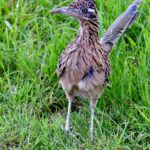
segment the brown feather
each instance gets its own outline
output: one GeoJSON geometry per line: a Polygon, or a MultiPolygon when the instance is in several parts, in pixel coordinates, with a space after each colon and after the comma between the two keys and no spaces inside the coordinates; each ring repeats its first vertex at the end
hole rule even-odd
{"type": "Polygon", "coordinates": [[[85,22],[81,22],[81,26],[79,34],[75,40],[69,45],[67,47],[60,57],[58,66],[57,73],[60,78],[60,82],[64,90],[69,94],[74,97],[79,95],[83,95],[90,98],[92,97],[96,97],[97,98],[102,94],[101,91],[105,86],[107,84],[106,81],[108,81],[110,69],[109,61],[105,52],[101,47],[98,36],[98,22],[94,22],[84,21],[85,22]],[[75,89],[75,92],[73,92],[73,89],[75,89]],[[97,89],[97,92],[94,90],[97,89]],[[91,71],[90,73],[90,69],[91,67],[91,71]]]}

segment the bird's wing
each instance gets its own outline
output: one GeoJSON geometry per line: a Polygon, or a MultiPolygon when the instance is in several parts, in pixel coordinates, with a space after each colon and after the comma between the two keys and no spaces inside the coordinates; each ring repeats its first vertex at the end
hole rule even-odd
{"type": "Polygon", "coordinates": [[[142,0],[134,0],[132,4],[128,7],[126,11],[115,20],[109,28],[107,32],[105,34],[100,41],[101,45],[105,51],[109,54],[111,50],[122,35],[134,22],[137,17],[138,17],[138,13],[137,10],[139,5],[142,0]]]}

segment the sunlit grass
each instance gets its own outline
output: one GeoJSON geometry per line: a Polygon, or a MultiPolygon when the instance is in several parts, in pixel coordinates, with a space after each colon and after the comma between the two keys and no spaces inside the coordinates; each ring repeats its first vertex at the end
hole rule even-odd
{"type": "MultiPolygon", "coordinates": [[[[89,128],[90,114],[88,101],[83,101],[79,111],[73,111],[71,122],[72,131],[71,135],[67,135],[64,131],[64,127],[67,109],[67,101],[64,93],[58,84],[58,79],[55,72],[58,58],[66,46],[77,34],[79,25],[77,21],[70,17],[60,15],[52,16],[49,12],[54,8],[64,6],[68,4],[71,0],[64,1],[44,0],[19,1],[13,0],[1,0],[0,5],[0,149],[83,149],[105,149],[109,150],[120,149],[150,149],[150,58],[150,4],[149,0],[145,0],[139,10],[139,16],[135,23],[124,35],[113,50],[110,56],[112,70],[110,79],[111,85],[105,92],[97,105],[95,123],[95,139],[92,145],[89,140],[89,128]]],[[[132,1],[130,0],[97,0],[97,5],[99,10],[100,36],[102,36],[114,19],[122,13],[132,1]]]]}

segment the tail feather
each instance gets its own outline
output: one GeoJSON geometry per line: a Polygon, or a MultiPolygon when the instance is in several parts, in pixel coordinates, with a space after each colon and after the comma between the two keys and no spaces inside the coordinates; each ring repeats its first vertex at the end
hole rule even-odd
{"type": "Polygon", "coordinates": [[[114,46],[116,43],[120,38],[125,31],[133,24],[135,20],[138,16],[138,14],[137,10],[139,5],[141,1],[142,0],[134,0],[132,4],[128,7],[126,11],[115,20],[109,28],[108,30],[103,37],[100,42],[101,44],[101,45],[105,51],[109,54],[111,50],[114,46]]]}
{"type": "Polygon", "coordinates": [[[130,22],[128,26],[128,28],[130,28],[136,19],[139,15],[138,11],[133,17],[130,22]]]}

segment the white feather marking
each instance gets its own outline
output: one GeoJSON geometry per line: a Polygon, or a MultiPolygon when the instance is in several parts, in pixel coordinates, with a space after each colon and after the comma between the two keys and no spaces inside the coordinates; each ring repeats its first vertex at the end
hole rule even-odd
{"type": "Polygon", "coordinates": [[[94,12],[95,14],[95,10],[90,8],[88,8],[88,12],[94,12]]]}

